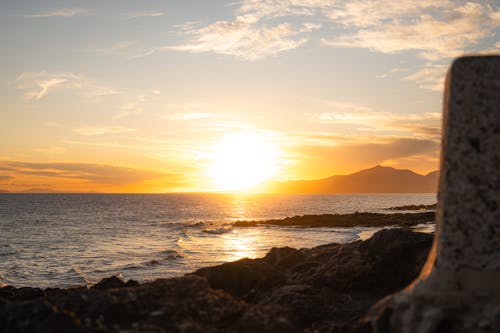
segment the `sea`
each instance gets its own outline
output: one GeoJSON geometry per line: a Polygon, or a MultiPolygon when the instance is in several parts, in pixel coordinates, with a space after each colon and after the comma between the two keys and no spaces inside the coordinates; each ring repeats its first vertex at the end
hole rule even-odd
{"type": "Polygon", "coordinates": [[[168,277],[179,276],[202,267],[240,259],[262,257],[273,247],[308,248],[332,242],[345,243],[367,238],[380,229],[365,227],[341,228],[309,228],[266,226],[244,227],[231,227],[232,222],[239,220],[264,220],[311,214],[367,212],[392,213],[388,208],[413,204],[432,204],[436,202],[436,194],[379,194],[255,195],[233,194],[0,194],[0,286],[11,285],[18,287],[26,286],[43,288],[68,287],[94,284],[104,277],[119,275],[126,280],[133,279],[141,282],[168,277]]]}

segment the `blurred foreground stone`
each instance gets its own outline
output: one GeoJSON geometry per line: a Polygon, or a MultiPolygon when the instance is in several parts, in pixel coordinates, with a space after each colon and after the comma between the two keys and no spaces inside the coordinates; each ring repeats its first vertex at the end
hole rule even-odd
{"type": "Polygon", "coordinates": [[[436,219],[437,229],[432,251],[418,279],[404,290],[383,300],[371,310],[360,330],[368,332],[424,333],[437,332],[500,332],[500,56],[473,56],[456,59],[448,74],[444,102],[444,114],[440,179],[436,219]]]}

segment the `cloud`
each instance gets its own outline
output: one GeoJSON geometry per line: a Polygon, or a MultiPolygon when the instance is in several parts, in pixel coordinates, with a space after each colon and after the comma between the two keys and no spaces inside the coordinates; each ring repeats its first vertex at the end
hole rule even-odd
{"type": "Polygon", "coordinates": [[[74,73],[64,72],[56,72],[52,73],[45,71],[41,71],[39,72],[26,72],[19,75],[16,81],[16,85],[17,89],[24,91],[24,97],[29,100],[39,100],[47,96],[51,92],[57,90],[73,90],[78,91],[81,96],[91,98],[109,95],[119,94],[120,92],[110,87],[97,84],[85,78],[83,75],[74,73]]]}
{"type": "Polygon", "coordinates": [[[51,74],[44,72],[40,72],[38,73],[24,73],[19,76],[17,80],[18,84],[17,89],[27,90],[24,95],[26,99],[33,99],[37,100],[43,98],[50,90],[62,87],[63,86],[74,88],[78,85],[77,83],[80,79],[77,75],[70,73],[51,74]]]}
{"type": "Polygon", "coordinates": [[[139,12],[135,13],[131,13],[127,15],[125,19],[129,20],[142,18],[161,17],[165,15],[167,15],[163,12],[139,12]]]}
{"type": "Polygon", "coordinates": [[[489,1],[475,2],[443,0],[403,0],[399,1],[385,0],[375,1],[367,0],[336,1],[332,0],[244,0],[234,4],[234,21],[219,21],[200,28],[190,24],[183,25],[182,33],[193,36],[187,43],[171,47],[159,47],[156,51],[167,49],[194,52],[212,52],[230,55],[246,60],[256,60],[298,47],[305,43],[310,37],[304,34],[324,27],[329,28],[331,36],[325,36],[321,40],[327,46],[365,48],[384,53],[394,53],[413,50],[419,51],[421,57],[434,60],[458,55],[468,48],[477,44],[486,37],[492,36],[492,32],[500,23],[500,11],[489,1]],[[323,23],[312,23],[310,19],[315,19],[323,23]],[[264,50],[259,49],[264,46],[264,50]]]}
{"type": "MultiPolygon", "coordinates": [[[[326,10],[327,15],[333,24],[340,24],[344,30],[339,34],[321,39],[324,45],[335,47],[365,48],[377,52],[390,54],[414,51],[420,58],[427,61],[421,68],[403,78],[417,83],[420,88],[433,91],[442,91],[448,62],[450,58],[469,52],[482,52],[476,48],[487,38],[494,36],[494,32],[500,25],[500,11],[497,3],[490,1],[478,1],[424,0],[420,1],[406,0],[399,1],[381,0],[376,2],[368,0],[355,0],[339,3],[335,8],[326,10]]],[[[488,49],[489,46],[479,46],[488,49]]]]}
{"type": "MultiPolygon", "coordinates": [[[[404,168],[415,169],[414,159],[420,161],[418,171],[426,172],[438,169],[437,157],[440,145],[434,140],[420,138],[402,137],[384,137],[376,136],[360,138],[354,138],[351,142],[344,140],[338,141],[336,136],[332,136],[330,144],[296,145],[288,150],[292,153],[289,157],[292,161],[289,172],[302,178],[309,174],[311,178],[327,177],[334,174],[347,173],[376,165],[389,163],[404,168]]],[[[323,136],[323,142],[328,143],[328,136],[323,136]]]]}
{"type": "MultiPolygon", "coordinates": [[[[122,111],[114,116],[113,118],[115,119],[119,119],[131,116],[135,116],[140,115],[143,113],[144,109],[144,105],[148,102],[148,97],[147,99],[145,95],[139,95],[135,101],[126,103],[121,106],[120,108],[122,111]]],[[[155,93],[152,94],[155,95],[155,93]]]]}
{"type": "Polygon", "coordinates": [[[330,38],[326,38],[322,40],[325,45],[333,46],[366,48],[383,53],[396,53],[411,50],[420,51],[420,56],[429,60],[436,60],[460,55],[469,47],[475,45],[484,38],[492,35],[492,29],[498,26],[494,19],[495,10],[491,7],[478,3],[468,2],[460,6],[448,1],[416,1],[390,2],[383,4],[365,1],[345,2],[344,7],[331,12],[331,18],[351,27],[355,27],[357,31],[330,38]]]}
{"type": "Polygon", "coordinates": [[[102,135],[107,134],[115,134],[128,133],[136,131],[136,129],[118,126],[98,127],[100,126],[96,127],[83,127],[75,129],[73,130],[77,133],[81,135],[90,136],[102,135]]]}
{"type": "Polygon", "coordinates": [[[150,180],[157,180],[167,184],[177,184],[183,182],[183,176],[179,174],[137,169],[126,167],[101,164],[83,163],[60,163],[56,162],[50,163],[39,163],[19,161],[0,161],[0,170],[6,170],[10,173],[19,176],[15,178],[22,178],[22,176],[31,176],[64,180],[78,180],[97,185],[109,185],[120,186],[144,182],[150,180]]]}
{"type": "MultiPolygon", "coordinates": [[[[254,61],[274,56],[302,46],[312,39],[318,39],[324,46],[340,48],[360,48],[386,54],[404,53],[427,61],[403,79],[414,81],[422,89],[437,91],[442,89],[443,72],[440,68],[453,57],[470,52],[498,51],[499,45],[493,46],[491,39],[500,25],[500,9],[497,1],[489,0],[478,1],[456,0],[377,0],[352,0],[348,1],[330,0],[243,0],[230,4],[233,8],[233,18],[214,22],[203,25],[199,22],[188,22],[176,26],[181,34],[186,36],[187,40],[176,45],[165,45],[147,50],[132,58],[143,57],[159,52],[175,50],[196,53],[210,52],[232,56],[242,60],[254,61]]],[[[410,69],[398,68],[393,71],[382,75],[381,77],[410,69]]]]}
{"type": "MultiPolygon", "coordinates": [[[[214,52],[215,53],[234,56],[240,59],[253,61],[278,54],[298,47],[307,42],[307,38],[300,37],[300,34],[306,30],[294,29],[290,24],[284,23],[272,26],[264,25],[258,26],[239,18],[234,21],[219,21],[205,27],[186,31],[183,32],[192,38],[186,43],[173,46],[166,46],[147,51],[140,56],[146,56],[158,51],[166,50],[183,51],[194,53],[214,52]]],[[[312,29],[316,26],[308,25],[307,29],[312,29]]]]}
{"type": "Polygon", "coordinates": [[[389,20],[397,20],[403,17],[413,17],[417,16],[423,11],[445,7],[453,5],[449,0],[422,0],[418,1],[410,0],[401,0],[396,2],[389,0],[379,0],[375,2],[368,0],[352,0],[348,1],[337,2],[334,6],[328,7],[325,11],[325,15],[333,21],[341,24],[346,27],[367,27],[374,26],[389,20]]]}
{"type": "Polygon", "coordinates": [[[273,19],[285,17],[310,17],[319,14],[323,11],[333,7],[339,2],[336,0],[244,0],[239,2],[240,6],[235,12],[239,16],[248,21],[255,22],[267,18],[273,19]]]}
{"type": "Polygon", "coordinates": [[[448,69],[448,65],[427,63],[425,67],[415,72],[404,77],[403,80],[408,80],[416,82],[419,86],[421,88],[434,91],[440,91],[444,90],[444,83],[446,75],[448,69]]]}
{"type": "Polygon", "coordinates": [[[91,11],[85,9],[79,8],[60,8],[62,9],[57,9],[52,11],[39,13],[31,15],[26,15],[26,17],[35,18],[39,18],[60,17],[71,17],[79,15],[89,14],[90,12],[91,11]]]}
{"type": "Polygon", "coordinates": [[[432,112],[414,113],[397,113],[378,110],[357,103],[323,100],[317,102],[326,109],[324,112],[314,112],[305,114],[308,123],[315,124],[349,125],[356,126],[356,131],[385,132],[389,131],[404,132],[406,136],[421,137],[436,139],[440,137],[441,114],[432,112]]]}

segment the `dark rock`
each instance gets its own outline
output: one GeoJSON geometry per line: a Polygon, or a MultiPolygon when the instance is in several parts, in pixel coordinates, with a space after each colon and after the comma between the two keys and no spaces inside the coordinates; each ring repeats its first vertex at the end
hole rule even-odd
{"type": "Polygon", "coordinates": [[[38,324],[35,330],[36,333],[69,333],[67,332],[76,333],[84,333],[84,330],[81,325],[80,320],[70,313],[60,312],[53,312],[38,324]]]}
{"type": "Polygon", "coordinates": [[[105,289],[118,288],[126,286],[126,284],[120,276],[115,275],[108,278],[103,279],[92,287],[92,288],[99,289],[105,289]]]}
{"type": "Polygon", "coordinates": [[[128,280],[125,285],[127,287],[131,287],[136,286],[140,285],[138,284],[140,283],[135,280],[131,280],[133,279],[129,280],[128,280]]]}
{"type": "Polygon", "coordinates": [[[351,214],[332,214],[310,215],[287,217],[283,219],[275,219],[259,221],[255,220],[248,221],[242,220],[234,222],[233,225],[237,227],[244,227],[260,225],[294,226],[299,227],[354,227],[358,226],[373,227],[402,226],[409,227],[424,223],[434,222],[435,212],[399,213],[387,214],[363,212],[363,213],[356,212],[351,214]]]}
{"type": "Polygon", "coordinates": [[[272,265],[261,259],[241,259],[241,260],[212,267],[197,270],[193,274],[205,277],[208,281],[211,287],[215,289],[221,289],[235,296],[243,297],[255,288],[267,290],[286,281],[286,276],[279,268],[272,265]]]}
{"type": "Polygon", "coordinates": [[[41,297],[45,294],[42,289],[36,288],[24,287],[17,289],[11,286],[7,286],[0,289],[0,298],[2,298],[13,301],[17,301],[28,300],[41,297]]]}
{"type": "Polygon", "coordinates": [[[268,254],[264,257],[264,261],[272,265],[278,266],[282,268],[288,268],[296,265],[304,260],[304,255],[298,250],[288,247],[282,248],[272,248],[268,254]]]}
{"type": "Polygon", "coordinates": [[[435,204],[423,205],[410,205],[398,206],[387,208],[387,210],[392,210],[397,211],[406,210],[410,211],[411,210],[417,211],[418,210],[436,210],[437,206],[436,202],[435,204]]]}

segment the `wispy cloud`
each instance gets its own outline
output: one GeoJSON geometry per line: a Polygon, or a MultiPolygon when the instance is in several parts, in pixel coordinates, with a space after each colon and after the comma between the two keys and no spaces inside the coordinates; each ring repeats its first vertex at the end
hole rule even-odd
{"type": "Polygon", "coordinates": [[[364,132],[366,130],[374,133],[384,131],[398,132],[411,137],[421,137],[435,140],[439,139],[441,132],[441,114],[432,112],[412,113],[397,113],[374,109],[370,107],[350,102],[345,102],[322,100],[318,103],[326,109],[322,112],[316,112],[306,113],[305,116],[308,122],[313,124],[352,125],[356,127],[356,131],[364,132]]]}
{"type": "Polygon", "coordinates": [[[443,0],[403,0],[395,2],[390,0],[381,0],[376,2],[369,0],[336,1],[326,0],[270,0],[264,1],[244,0],[238,3],[234,13],[235,19],[231,21],[219,21],[200,28],[185,26],[183,32],[193,37],[188,43],[168,48],[193,52],[213,52],[232,55],[247,60],[258,59],[300,46],[308,40],[307,36],[297,36],[302,32],[311,32],[320,28],[323,24],[303,22],[301,28],[294,23],[299,18],[304,20],[319,19],[336,32],[330,37],[325,36],[322,40],[325,45],[341,47],[354,47],[367,48],[384,53],[392,53],[413,50],[419,51],[422,57],[433,60],[444,57],[454,56],[488,36],[499,23],[499,10],[487,1],[481,2],[474,2],[443,0]],[[261,45],[268,45],[264,51],[255,52],[261,45]],[[270,24],[280,18],[282,23],[270,24]]]}
{"type": "Polygon", "coordinates": [[[76,88],[80,79],[78,75],[71,73],[57,73],[51,74],[44,71],[36,73],[32,72],[22,73],[17,79],[17,88],[26,91],[24,95],[26,99],[33,99],[37,100],[43,98],[49,91],[63,86],[71,88],[76,88]]]}
{"type": "Polygon", "coordinates": [[[404,77],[403,79],[416,82],[421,88],[429,90],[438,91],[442,91],[444,88],[444,82],[446,75],[448,65],[440,64],[426,63],[425,67],[415,72],[404,77]]]}
{"type": "Polygon", "coordinates": [[[331,11],[330,18],[352,28],[354,27],[355,32],[342,34],[338,36],[323,39],[323,43],[330,46],[366,48],[383,53],[394,53],[411,50],[420,51],[420,56],[429,60],[437,60],[462,54],[469,47],[475,45],[484,38],[492,35],[492,31],[498,24],[494,18],[496,10],[489,6],[474,2],[469,2],[459,5],[455,2],[447,1],[404,1],[400,2],[382,1],[382,3],[363,0],[345,2],[342,7],[331,11]]]}
{"type": "MultiPolygon", "coordinates": [[[[134,57],[141,57],[168,50],[184,51],[194,53],[210,52],[233,56],[239,59],[253,61],[276,55],[302,46],[310,40],[317,37],[324,46],[343,48],[361,48],[387,54],[408,52],[426,61],[412,74],[406,75],[405,79],[415,81],[422,89],[440,90],[442,76],[438,76],[439,80],[434,81],[435,76],[443,74],[439,67],[451,58],[466,52],[481,52],[480,46],[486,50],[497,50],[498,46],[484,45],[500,26],[500,9],[497,1],[489,0],[480,1],[454,0],[402,0],[398,1],[386,0],[375,1],[369,0],[352,0],[348,1],[328,0],[242,0],[232,4],[234,18],[230,20],[223,20],[203,25],[199,22],[190,22],[177,26],[181,34],[188,38],[185,42],[174,45],[165,45],[146,50],[134,57]],[[430,73],[432,78],[427,79],[422,76],[425,72],[430,73]]],[[[396,71],[407,71],[403,67],[396,71]]]]}
{"type": "Polygon", "coordinates": [[[183,177],[179,174],[138,169],[126,167],[102,164],[82,163],[63,163],[57,162],[39,163],[20,161],[0,161],[0,169],[9,172],[11,177],[22,178],[28,176],[40,177],[45,180],[48,177],[54,179],[71,179],[83,181],[92,184],[109,185],[120,186],[142,182],[155,179],[167,183],[173,184],[180,183],[183,177]]]}
{"type": "Polygon", "coordinates": [[[90,126],[92,127],[83,127],[75,129],[73,130],[77,133],[81,135],[90,136],[94,136],[108,134],[118,134],[134,132],[136,131],[136,129],[123,127],[119,126],[112,126],[94,127],[90,126]]]}
{"type": "Polygon", "coordinates": [[[51,11],[34,14],[30,15],[26,15],[26,17],[33,18],[39,18],[60,17],[73,17],[73,16],[89,14],[91,13],[89,10],[80,8],[59,8],[61,9],[56,9],[51,11]]]}
{"type": "MultiPolygon", "coordinates": [[[[187,43],[173,46],[165,46],[149,50],[136,57],[146,56],[156,52],[165,50],[186,51],[194,53],[214,52],[215,53],[234,56],[241,59],[253,61],[278,54],[282,52],[296,48],[304,44],[308,39],[300,36],[305,30],[296,29],[287,23],[284,23],[272,26],[264,25],[258,26],[239,18],[234,21],[219,21],[208,26],[184,31],[184,33],[192,37],[187,43]]],[[[310,25],[305,28],[308,30],[315,28],[315,26],[310,25]]]]}
{"type": "Polygon", "coordinates": [[[7,175],[0,175],[0,181],[6,181],[14,179],[14,177],[7,175]]]}
{"type": "Polygon", "coordinates": [[[144,110],[144,106],[148,101],[148,100],[145,95],[139,95],[136,100],[121,105],[120,109],[121,111],[112,118],[117,119],[119,119],[131,116],[135,116],[140,115],[142,114],[144,110]]]}
{"type": "Polygon", "coordinates": [[[79,92],[82,96],[89,97],[96,97],[119,94],[120,92],[111,87],[97,84],[80,74],[65,72],[53,72],[41,71],[39,72],[26,72],[19,75],[16,81],[16,87],[20,90],[24,91],[24,98],[31,100],[39,100],[45,97],[49,92],[57,90],[74,90],[79,92]]]}
{"type": "Polygon", "coordinates": [[[438,169],[438,159],[439,143],[434,140],[400,136],[387,137],[383,136],[369,136],[353,138],[352,140],[339,139],[334,135],[329,138],[327,134],[322,137],[323,144],[317,144],[317,133],[312,133],[313,139],[300,142],[308,142],[312,144],[297,144],[289,148],[289,158],[292,162],[289,168],[290,174],[296,174],[301,178],[308,174],[314,176],[309,178],[327,177],[336,174],[347,173],[376,165],[391,165],[426,172],[438,169]]]}
{"type": "Polygon", "coordinates": [[[144,18],[161,17],[166,15],[166,13],[165,12],[157,11],[152,11],[150,12],[142,12],[132,13],[125,15],[125,19],[130,20],[135,19],[144,18]]]}

